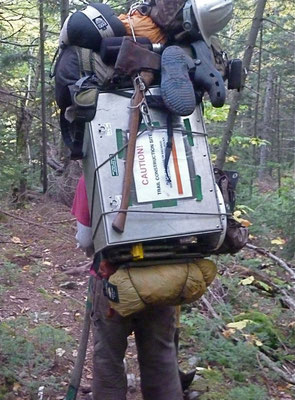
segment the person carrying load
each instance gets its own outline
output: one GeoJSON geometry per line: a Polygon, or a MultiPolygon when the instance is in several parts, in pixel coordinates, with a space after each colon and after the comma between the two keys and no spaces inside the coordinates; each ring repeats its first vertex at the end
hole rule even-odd
{"type": "MultiPolygon", "coordinates": [[[[121,203],[112,226],[117,235],[124,235],[126,216],[128,224],[128,204],[130,197],[135,145],[141,120],[152,130],[149,107],[160,108],[167,117],[168,138],[164,160],[167,184],[170,178],[168,165],[174,147],[172,119],[176,116],[189,116],[202,101],[203,96],[206,91],[213,106],[221,107],[225,100],[224,78],[228,78],[228,71],[219,72],[212,58],[211,36],[226,25],[232,15],[232,0],[226,0],[174,0],[153,0],[133,5],[128,14],[116,17],[106,4],[91,3],[84,11],[79,11],[68,18],[61,32],[60,41],[61,50],[55,71],[56,79],[56,97],[61,110],[61,129],[75,159],[84,157],[83,143],[85,123],[90,122],[95,116],[101,90],[116,92],[127,87],[126,97],[133,84],[134,90],[129,111],[129,137],[121,203]],[[153,84],[160,88],[160,96],[149,96],[148,92],[153,84]],[[70,56],[72,63],[66,62],[70,56]]],[[[175,341],[175,305],[191,302],[199,298],[217,275],[214,262],[200,258],[186,263],[171,260],[156,260],[138,268],[131,263],[130,268],[114,262],[116,255],[106,248],[95,253],[93,271],[94,276],[92,322],[94,341],[93,372],[93,400],[126,400],[127,386],[123,363],[129,334],[135,333],[141,377],[141,388],[144,400],[183,400],[183,394],[178,368],[175,341]]],[[[79,243],[89,252],[93,245],[91,237],[86,242],[81,241],[81,223],[85,233],[93,215],[93,199],[86,194],[85,184],[82,179],[78,184],[73,211],[80,225],[79,243]],[[90,205],[91,219],[88,209],[90,205]]],[[[139,253],[139,259],[143,258],[143,245],[135,242],[131,247],[132,258],[139,253]]],[[[86,174],[88,166],[86,152],[84,167],[86,174]]],[[[122,246],[122,258],[127,257],[122,246]]],[[[189,248],[184,239],[182,247],[189,248]]],[[[226,59],[221,57],[222,64],[226,64],[226,59]]],[[[91,236],[96,230],[93,225],[91,236]]]]}

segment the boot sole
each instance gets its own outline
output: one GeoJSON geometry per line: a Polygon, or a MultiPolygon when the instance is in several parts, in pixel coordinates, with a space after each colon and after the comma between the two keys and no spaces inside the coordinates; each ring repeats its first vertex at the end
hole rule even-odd
{"type": "Polygon", "coordinates": [[[187,57],[183,50],[177,46],[169,46],[163,51],[161,62],[161,94],[164,102],[169,111],[175,114],[182,116],[190,115],[194,110],[196,106],[196,100],[193,85],[190,79],[188,69],[188,62],[187,57]]]}

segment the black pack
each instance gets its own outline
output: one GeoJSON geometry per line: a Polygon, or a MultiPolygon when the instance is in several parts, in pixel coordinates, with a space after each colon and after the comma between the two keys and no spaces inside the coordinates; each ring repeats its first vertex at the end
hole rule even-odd
{"type": "Polygon", "coordinates": [[[55,79],[55,96],[57,104],[60,109],[60,125],[64,142],[71,149],[71,159],[77,159],[82,158],[82,146],[85,123],[91,121],[95,115],[99,90],[108,87],[113,75],[113,67],[105,64],[102,60],[100,54],[90,49],[83,48],[76,46],[65,46],[61,51],[57,60],[54,73],[55,79]]]}
{"type": "Polygon", "coordinates": [[[74,45],[99,51],[101,42],[103,38],[112,37],[122,37],[127,34],[124,25],[118,18],[109,5],[101,3],[90,3],[86,8],[80,11],[77,11],[67,18],[60,33],[60,39],[59,37],[60,47],[62,44],[69,45],[74,45]]]}
{"type": "Polygon", "coordinates": [[[232,254],[236,253],[242,249],[246,244],[248,240],[249,233],[248,228],[244,226],[234,219],[232,215],[230,215],[234,212],[235,204],[236,200],[235,191],[239,176],[236,171],[223,171],[215,167],[214,170],[215,179],[224,199],[226,211],[228,213],[227,218],[227,225],[225,237],[224,241],[221,246],[216,253],[219,254],[232,254]]]}

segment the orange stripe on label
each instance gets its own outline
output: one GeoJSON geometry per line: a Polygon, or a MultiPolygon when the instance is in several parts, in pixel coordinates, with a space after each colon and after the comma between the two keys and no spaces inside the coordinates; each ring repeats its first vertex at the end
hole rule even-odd
{"type": "Polygon", "coordinates": [[[173,137],[172,144],[172,153],[174,166],[176,177],[176,179],[178,191],[179,194],[183,194],[183,188],[181,180],[180,172],[179,167],[176,150],[174,139],[173,137]]]}

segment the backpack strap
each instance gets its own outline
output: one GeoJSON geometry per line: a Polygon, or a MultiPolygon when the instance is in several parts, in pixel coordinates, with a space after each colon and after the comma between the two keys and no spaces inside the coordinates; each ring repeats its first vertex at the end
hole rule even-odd
{"type": "Polygon", "coordinates": [[[172,149],[173,143],[173,132],[172,115],[169,111],[167,114],[167,141],[166,145],[165,154],[164,166],[166,175],[166,179],[168,183],[171,183],[171,179],[169,175],[168,169],[168,165],[172,149]]]}
{"type": "Polygon", "coordinates": [[[84,126],[80,124],[70,123],[66,120],[65,115],[65,110],[61,110],[60,117],[60,126],[63,140],[65,144],[71,151],[71,159],[74,160],[83,159],[83,154],[82,150],[83,140],[84,126]],[[74,135],[73,133],[74,130],[74,135]]]}
{"type": "Polygon", "coordinates": [[[225,203],[226,211],[230,213],[233,213],[235,205],[236,198],[235,195],[235,189],[239,175],[236,171],[223,171],[219,169],[216,167],[214,167],[214,173],[216,182],[218,185],[222,193],[225,203]]]}
{"type": "Polygon", "coordinates": [[[80,69],[80,77],[89,76],[93,75],[94,73],[92,57],[92,52],[94,52],[90,49],[75,46],[76,52],[78,57],[80,69]]]}

